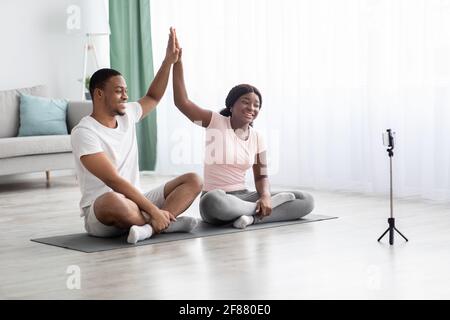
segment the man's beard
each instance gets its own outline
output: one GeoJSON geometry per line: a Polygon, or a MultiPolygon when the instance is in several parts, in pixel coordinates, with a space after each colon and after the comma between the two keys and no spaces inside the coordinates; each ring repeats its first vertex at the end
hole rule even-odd
{"type": "MultiPolygon", "coordinates": [[[[117,106],[117,109],[112,109],[113,115],[114,116],[123,116],[127,113],[126,112],[119,109],[121,107],[117,106]]],[[[120,104],[123,104],[127,102],[122,102],[121,100],[120,104]]]]}

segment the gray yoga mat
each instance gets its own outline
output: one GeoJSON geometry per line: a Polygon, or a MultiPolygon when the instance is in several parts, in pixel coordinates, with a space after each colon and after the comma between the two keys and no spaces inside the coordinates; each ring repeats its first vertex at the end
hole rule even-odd
{"type": "Polygon", "coordinates": [[[42,238],[35,239],[31,239],[31,241],[60,247],[89,253],[117,249],[146,245],[164,242],[204,237],[263,229],[319,221],[338,218],[324,215],[315,215],[311,214],[303,218],[298,220],[282,222],[275,222],[258,224],[249,226],[245,229],[237,229],[232,227],[231,224],[223,226],[214,226],[201,221],[195,229],[190,233],[171,233],[154,235],[152,238],[139,242],[135,245],[126,243],[126,235],[114,238],[101,238],[90,236],[86,233],[82,233],[42,238]]]}

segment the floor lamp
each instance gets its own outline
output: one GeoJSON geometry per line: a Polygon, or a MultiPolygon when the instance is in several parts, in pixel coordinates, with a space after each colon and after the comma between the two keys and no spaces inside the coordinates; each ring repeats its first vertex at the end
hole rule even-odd
{"type": "Polygon", "coordinates": [[[110,29],[107,17],[104,0],[80,0],[81,20],[81,26],[82,32],[85,36],[84,53],[82,82],[81,99],[85,101],[85,83],[87,72],[88,53],[92,49],[94,58],[95,66],[98,70],[99,66],[97,53],[93,39],[95,36],[108,35],[110,34],[110,29]]]}

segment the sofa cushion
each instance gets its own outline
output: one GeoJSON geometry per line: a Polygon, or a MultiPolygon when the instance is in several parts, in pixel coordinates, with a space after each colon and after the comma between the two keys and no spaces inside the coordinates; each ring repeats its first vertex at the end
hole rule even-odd
{"type": "Polygon", "coordinates": [[[70,135],[51,135],[47,136],[40,136],[18,137],[0,139],[0,159],[5,158],[41,154],[47,154],[69,152],[72,150],[70,140],[70,135]]]}
{"type": "Polygon", "coordinates": [[[92,103],[91,101],[70,101],[69,104],[67,114],[67,118],[68,128],[69,132],[78,124],[83,117],[87,116],[92,113],[93,108],[92,103]]]}
{"type": "Polygon", "coordinates": [[[11,137],[17,136],[19,127],[19,98],[20,92],[36,96],[40,96],[44,97],[47,96],[47,88],[42,85],[33,87],[16,89],[12,90],[0,91],[0,138],[11,137]]]}
{"type": "Polygon", "coordinates": [[[62,135],[67,134],[66,114],[67,112],[68,101],[64,99],[53,99],[23,94],[21,92],[20,101],[20,124],[18,136],[58,135],[62,135]]]}

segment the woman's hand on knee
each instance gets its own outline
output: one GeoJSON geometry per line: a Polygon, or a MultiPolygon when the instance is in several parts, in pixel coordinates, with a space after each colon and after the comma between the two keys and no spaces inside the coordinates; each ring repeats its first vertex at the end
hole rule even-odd
{"type": "Polygon", "coordinates": [[[257,215],[261,218],[263,218],[270,215],[272,212],[271,198],[263,196],[257,201],[256,206],[256,211],[257,215]]]}

